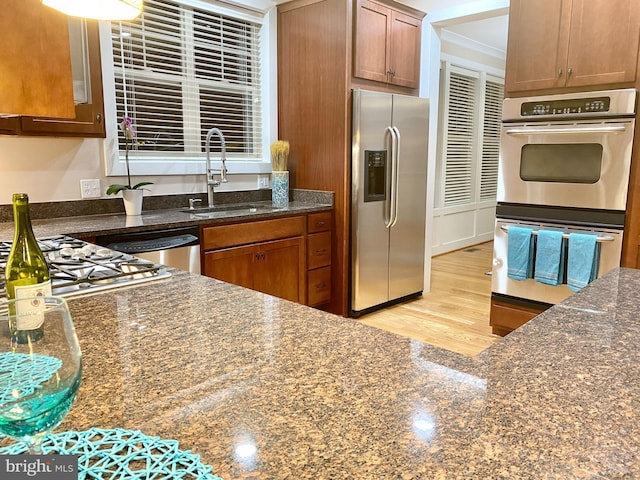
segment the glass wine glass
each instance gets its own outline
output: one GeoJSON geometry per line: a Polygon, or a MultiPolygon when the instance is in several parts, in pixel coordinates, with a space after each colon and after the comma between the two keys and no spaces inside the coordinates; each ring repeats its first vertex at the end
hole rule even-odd
{"type": "Polygon", "coordinates": [[[59,425],[70,409],[81,381],[81,352],[69,309],[66,300],[58,297],[32,297],[21,299],[0,301],[0,432],[23,443],[31,454],[43,454],[41,442],[46,435],[59,425]]]}

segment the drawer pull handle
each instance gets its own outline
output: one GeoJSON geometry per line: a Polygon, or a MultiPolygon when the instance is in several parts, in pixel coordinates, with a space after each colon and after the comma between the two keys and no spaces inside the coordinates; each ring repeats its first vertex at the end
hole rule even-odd
{"type": "Polygon", "coordinates": [[[316,255],[318,256],[325,255],[327,253],[327,249],[318,249],[320,250],[316,250],[316,255]]]}
{"type": "Polygon", "coordinates": [[[327,223],[324,221],[319,221],[315,223],[317,224],[315,225],[319,226],[323,226],[327,223]]]}
{"type": "Polygon", "coordinates": [[[317,290],[318,289],[322,289],[326,288],[327,284],[323,282],[323,283],[318,284],[315,286],[317,290]]]}

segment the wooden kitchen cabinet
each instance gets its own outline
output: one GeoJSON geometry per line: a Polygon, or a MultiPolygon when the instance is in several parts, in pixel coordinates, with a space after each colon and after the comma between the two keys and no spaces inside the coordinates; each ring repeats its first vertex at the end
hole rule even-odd
{"type": "Polygon", "coordinates": [[[205,253],[204,270],[204,275],[299,303],[304,303],[304,294],[305,282],[300,280],[304,273],[304,237],[296,237],[289,239],[262,243],[239,247],[218,250],[205,253]]]}
{"type": "MultiPolygon", "coordinates": [[[[73,21],[80,22],[81,28],[85,30],[85,38],[73,37],[71,49],[75,49],[85,56],[89,86],[88,90],[89,98],[80,102],[72,102],[71,112],[67,118],[59,118],[23,115],[18,117],[0,119],[0,133],[14,135],[85,137],[105,137],[103,89],[99,38],[98,21],[73,19],[73,21]]],[[[66,45],[53,45],[55,51],[65,48],[68,58],[70,50],[68,35],[66,45]]],[[[67,83],[69,88],[72,93],[72,81],[70,76],[67,83]]],[[[23,30],[20,34],[28,34],[29,30],[23,30]]],[[[68,26],[66,15],[64,26],[68,26]]]]}
{"type": "Polygon", "coordinates": [[[607,88],[631,86],[636,79],[640,33],[640,3],[635,0],[538,0],[534,2],[527,0],[511,0],[509,16],[509,36],[508,40],[505,83],[505,94],[532,91],[592,87],[607,88]]]}
{"type": "Polygon", "coordinates": [[[418,88],[420,69],[420,50],[422,17],[414,17],[383,4],[369,0],[358,0],[357,5],[354,54],[354,76],[365,79],[413,88],[418,88]]]}
{"type": "MultiPolygon", "coordinates": [[[[2,39],[2,61],[0,65],[0,114],[52,115],[58,117],[71,117],[73,113],[73,97],[71,63],[67,25],[67,16],[42,4],[40,0],[4,0],[3,5],[3,12],[0,16],[0,39],[2,39]]],[[[13,123],[8,121],[0,127],[4,130],[13,123]]]]}
{"type": "Polygon", "coordinates": [[[202,273],[208,276],[300,303],[306,303],[306,244],[305,240],[307,217],[303,216],[290,217],[207,227],[203,228],[202,233],[203,266],[202,273]]]}
{"type": "Polygon", "coordinates": [[[331,250],[332,236],[332,212],[323,212],[308,215],[307,240],[307,304],[310,306],[318,306],[328,303],[331,299],[331,262],[332,254],[331,250]]]}
{"type": "Polygon", "coordinates": [[[490,311],[490,324],[492,328],[492,333],[502,336],[506,335],[535,317],[550,307],[550,305],[546,306],[537,306],[531,305],[527,306],[514,304],[504,301],[497,300],[492,297],[490,311]]]}
{"type": "Polygon", "coordinates": [[[281,218],[203,227],[201,238],[202,260],[202,273],[207,276],[299,303],[314,306],[326,305],[331,299],[331,263],[332,211],[327,211],[281,218]]]}

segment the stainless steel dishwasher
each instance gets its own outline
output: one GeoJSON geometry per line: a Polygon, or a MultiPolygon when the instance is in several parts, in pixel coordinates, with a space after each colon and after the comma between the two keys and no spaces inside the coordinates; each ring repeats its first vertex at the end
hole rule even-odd
{"type": "Polygon", "coordinates": [[[194,273],[200,274],[200,251],[199,228],[196,226],[138,232],[99,236],[96,237],[96,244],[102,246],[160,264],[177,268],[194,273]]]}

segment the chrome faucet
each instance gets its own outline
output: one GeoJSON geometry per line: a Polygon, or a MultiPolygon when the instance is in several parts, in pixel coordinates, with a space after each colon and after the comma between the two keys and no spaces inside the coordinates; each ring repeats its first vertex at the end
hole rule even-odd
{"type": "Polygon", "coordinates": [[[226,164],[226,146],[224,137],[222,133],[219,129],[214,127],[207,132],[205,144],[207,188],[208,202],[208,206],[212,207],[214,203],[213,199],[214,193],[214,188],[222,183],[228,183],[226,164]],[[219,137],[221,145],[221,159],[222,165],[220,171],[220,179],[216,180],[213,173],[218,170],[211,169],[210,150],[211,137],[215,134],[219,137]]]}

